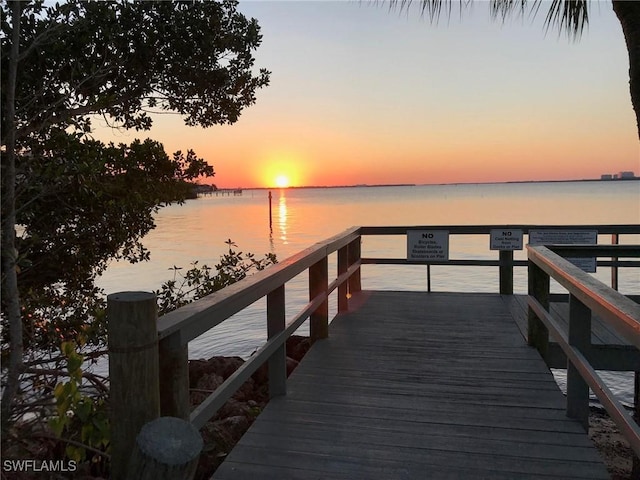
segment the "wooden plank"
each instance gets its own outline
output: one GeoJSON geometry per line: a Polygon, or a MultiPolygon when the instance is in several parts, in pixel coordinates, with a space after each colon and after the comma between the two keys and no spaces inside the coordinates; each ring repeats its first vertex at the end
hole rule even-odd
{"type": "MultiPolygon", "coordinates": [[[[274,466],[288,466],[294,468],[304,468],[319,472],[315,477],[325,479],[346,478],[390,479],[413,479],[440,478],[439,472],[448,472],[448,478],[455,479],[483,478],[492,479],[499,475],[503,478],[520,479],[524,474],[536,479],[610,479],[605,469],[604,474],[599,470],[604,469],[600,461],[590,462],[573,462],[564,460],[532,459],[524,457],[506,458],[498,454],[458,454],[444,451],[420,449],[405,450],[401,449],[393,450],[386,448],[361,448],[355,451],[351,450],[344,452],[342,444],[330,443],[318,446],[314,452],[305,451],[305,447],[295,448],[268,448],[251,445],[247,445],[236,453],[232,452],[229,458],[235,465],[235,472],[240,472],[240,476],[232,475],[225,463],[219,468],[220,473],[215,475],[213,479],[228,478],[243,478],[242,469],[244,465],[259,465],[262,471],[268,471],[274,466]]],[[[256,478],[264,478],[260,475],[256,478]]]]}
{"type": "Polygon", "coordinates": [[[566,417],[564,400],[547,367],[533,349],[527,347],[500,295],[429,294],[418,292],[369,292],[351,312],[339,315],[330,326],[330,338],[316,342],[289,380],[287,396],[273,399],[215,474],[215,479],[268,478],[448,478],[455,479],[480,478],[609,478],[594,448],[577,422],[566,417]]]}
{"type": "Polygon", "coordinates": [[[267,422],[276,417],[278,424],[285,424],[289,421],[293,422],[316,421],[324,423],[376,424],[382,426],[387,422],[402,424],[407,421],[416,424],[429,424],[441,431],[448,427],[464,432],[469,429],[480,429],[486,434],[493,435],[508,429],[516,429],[528,432],[539,433],[549,442],[548,432],[556,432],[550,443],[560,440],[565,433],[575,440],[590,444],[578,423],[566,417],[564,409],[492,406],[470,404],[462,412],[457,405],[433,401],[399,407],[360,405],[353,403],[346,405],[329,401],[312,401],[296,400],[281,404],[275,400],[270,406],[270,416],[262,421],[267,422]]]}

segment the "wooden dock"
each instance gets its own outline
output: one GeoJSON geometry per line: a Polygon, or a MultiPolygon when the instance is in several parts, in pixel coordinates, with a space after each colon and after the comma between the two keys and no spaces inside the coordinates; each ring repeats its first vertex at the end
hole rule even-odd
{"type": "Polygon", "coordinates": [[[578,421],[567,418],[565,401],[545,363],[535,349],[528,347],[516,324],[508,296],[497,294],[402,292],[363,292],[351,298],[349,312],[340,313],[331,323],[329,338],[317,341],[287,382],[287,396],[273,398],[212,478],[217,479],[494,479],[610,479],[596,450],[578,421]]]}
{"type": "MultiPolygon", "coordinates": [[[[640,371],[640,304],[616,290],[619,268],[640,267],[640,245],[620,243],[620,235],[640,235],[640,225],[585,225],[563,226],[516,225],[355,226],[315,244],[269,268],[158,318],[153,293],[125,292],[109,295],[108,306],[112,478],[139,478],[136,472],[145,471],[149,479],[175,472],[172,478],[188,478],[203,448],[199,432],[257,370],[268,364],[269,404],[214,475],[214,479],[479,479],[546,479],[609,478],[603,463],[585,433],[589,418],[589,392],[594,393],[633,450],[640,457],[640,427],[607,386],[596,370],[640,371]],[[189,343],[260,300],[266,300],[266,342],[216,389],[192,410],[189,399],[189,343]],[[419,239],[437,235],[443,250],[450,236],[528,234],[537,231],[570,243],[527,245],[527,261],[513,259],[515,245],[498,250],[498,258],[448,258],[441,250],[423,251],[419,239]],[[497,268],[498,293],[431,293],[431,265],[497,268]],[[426,292],[382,292],[363,289],[361,271],[371,265],[425,266],[426,292]],[[362,256],[363,239],[369,236],[403,236],[407,242],[407,258],[362,256]],[[288,381],[285,343],[306,321],[313,347],[288,381]],[[308,275],[309,301],[301,310],[287,308],[287,284],[300,275],[308,275]],[[611,268],[611,288],[576,266],[570,258],[588,258],[600,268],[611,268]],[[513,295],[513,269],[527,266],[528,296],[513,295]],[[584,233],[611,236],[611,245],[574,244],[571,239],[584,233]],[[559,390],[548,368],[566,367],[566,398],[559,390]],[[142,430],[163,433],[150,436],[158,448],[151,452],[137,441],[142,430]],[[338,315],[330,323],[329,298],[335,299],[338,315]],[[166,416],[184,427],[166,430],[166,416]],[[189,440],[194,447],[186,458],[182,448],[189,440]],[[552,280],[562,289],[560,294],[550,293],[552,280]],[[170,451],[184,460],[179,465],[171,462],[170,451]]],[[[402,290],[402,274],[390,279],[402,290]]],[[[461,276],[458,283],[464,291],[466,280],[461,276]]]]}

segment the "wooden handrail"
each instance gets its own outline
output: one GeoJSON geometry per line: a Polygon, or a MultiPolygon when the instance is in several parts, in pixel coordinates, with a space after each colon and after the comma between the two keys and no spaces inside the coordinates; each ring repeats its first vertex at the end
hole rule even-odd
{"type": "Polygon", "coordinates": [[[587,246],[528,246],[527,247],[530,264],[529,321],[530,342],[538,347],[544,357],[550,332],[567,356],[567,416],[579,419],[588,430],[589,387],[593,391],[630,444],[635,453],[640,456],[640,428],[610,391],[588,360],[591,344],[591,315],[596,312],[604,322],[610,325],[631,344],[640,349],[640,305],[599,281],[561,256],[556,251],[572,257],[600,255],[607,256],[640,256],[640,247],[618,245],[601,247],[587,246]],[[549,281],[551,277],[570,292],[569,332],[564,332],[549,310],[549,281]],[[538,321],[545,325],[538,327],[538,321]]]}
{"type": "Polygon", "coordinates": [[[353,227],[340,234],[318,243],[288,258],[283,261],[223,289],[160,317],[158,321],[158,335],[160,339],[180,331],[180,339],[183,345],[221,323],[229,317],[264,297],[274,289],[290,280],[330,254],[359,238],[359,228],[353,227]]]}
{"type": "MultiPolygon", "coordinates": [[[[640,349],[640,306],[628,298],[607,286],[548,248],[544,246],[527,246],[529,259],[575,296],[595,313],[609,323],[630,343],[640,349]]],[[[561,247],[565,253],[573,255],[575,250],[568,247],[561,247]]],[[[610,256],[612,247],[608,245],[603,251],[603,255],[610,256]]],[[[591,247],[587,250],[590,254],[598,250],[591,247]]],[[[640,250],[637,246],[633,248],[640,257],[640,250]]]]}

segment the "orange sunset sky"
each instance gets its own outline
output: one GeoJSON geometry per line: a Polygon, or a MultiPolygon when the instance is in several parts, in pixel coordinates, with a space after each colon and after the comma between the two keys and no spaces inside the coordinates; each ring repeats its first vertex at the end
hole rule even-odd
{"type": "Polygon", "coordinates": [[[590,26],[576,43],[552,30],[546,32],[543,24],[547,3],[543,1],[538,18],[515,17],[504,23],[491,20],[488,2],[477,1],[460,16],[457,6],[435,26],[415,8],[401,12],[373,2],[241,1],[240,10],[257,19],[262,29],[263,43],[255,53],[256,66],[271,70],[271,85],[257,92],[257,103],[245,110],[237,124],[206,129],[185,126],[178,115],[158,115],[150,132],[114,132],[102,126],[95,134],[100,140],[130,143],[136,137],[159,139],[168,153],[191,148],[213,165],[217,176],[204,182],[223,187],[275,187],[277,178],[294,186],[396,183],[442,183],[599,178],[601,174],[630,170],[640,176],[640,146],[628,89],[628,59],[624,38],[610,2],[591,2],[590,26]]]}

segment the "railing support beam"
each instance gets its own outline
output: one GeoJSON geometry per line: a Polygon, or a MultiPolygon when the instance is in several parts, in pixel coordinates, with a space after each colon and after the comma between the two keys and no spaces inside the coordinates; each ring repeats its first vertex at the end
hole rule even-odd
{"type": "MultiPolygon", "coordinates": [[[[328,260],[326,256],[309,268],[309,294],[310,300],[314,299],[319,295],[327,296],[328,288],[328,260]]],[[[326,298],[317,309],[310,315],[310,339],[312,343],[320,339],[328,338],[328,298],[326,298]]]]}
{"type": "MultiPolygon", "coordinates": [[[[267,295],[267,330],[268,338],[270,339],[281,332],[285,329],[285,286],[283,284],[267,295]]],[[[286,395],[286,344],[282,344],[268,359],[269,385],[269,397],[272,398],[279,396],[286,395]]]]}
{"type": "MultiPolygon", "coordinates": [[[[614,290],[618,291],[618,279],[619,281],[618,272],[618,267],[619,266],[615,265],[611,267],[611,286],[614,290]]],[[[612,245],[619,245],[619,234],[615,233],[612,236],[612,245]]],[[[618,257],[611,257],[612,262],[618,262],[618,257]]]]}
{"type": "MultiPolygon", "coordinates": [[[[583,378],[579,370],[568,359],[567,364],[567,417],[578,419],[587,432],[589,424],[589,387],[583,378]]],[[[588,357],[591,344],[591,310],[586,306],[574,295],[570,295],[569,306],[570,312],[568,338],[570,345],[578,349],[584,356],[588,357]]]]}
{"type": "MultiPolygon", "coordinates": [[[[352,265],[358,262],[361,258],[361,238],[360,236],[348,245],[348,249],[349,265],[352,265]]],[[[358,269],[350,278],[348,282],[349,288],[349,293],[352,294],[362,291],[361,282],[361,269],[358,269]]]]}
{"type": "Polygon", "coordinates": [[[188,346],[182,344],[179,333],[168,336],[159,342],[159,360],[161,376],[160,379],[160,407],[162,416],[176,417],[188,421],[190,413],[189,380],[188,346]]]}
{"type": "Polygon", "coordinates": [[[499,257],[500,264],[499,271],[499,284],[500,294],[507,295],[513,295],[513,261],[514,259],[513,250],[499,250],[499,257]]]}
{"type": "MultiPolygon", "coordinates": [[[[549,275],[545,272],[533,262],[529,260],[528,265],[528,293],[532,296],[548,311],[549,307],[550,279],[549,275]]],[[[548,349],[549,339],[548,329],[529,306],[528,313],[528,344],[537,348],[544,358],[548,349]]]]}
{"type": "MultiPolygon", "coordinates": [[[[338,277],[348,271],[349,263],[349,255],[348,245],[338,250],[337,267],[337,273],[338,277]]],[[[338,286],[337,292],[338,296],[337,303],[338,313],[348,311],[348,281],[338,286]]]]}

